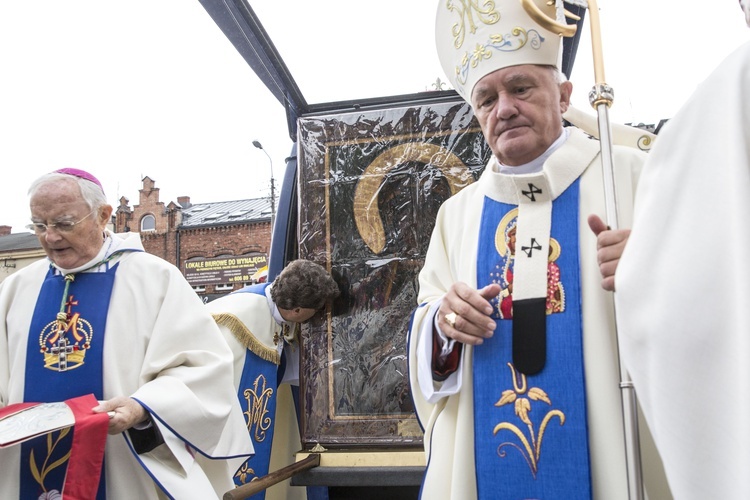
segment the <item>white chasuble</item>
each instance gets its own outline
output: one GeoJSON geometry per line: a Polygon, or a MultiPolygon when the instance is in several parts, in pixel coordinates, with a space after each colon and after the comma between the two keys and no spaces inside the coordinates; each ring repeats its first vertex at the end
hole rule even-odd
{"type": "MultiPolygon", "coordinates": [[[[231,354],[210,314],[177,268],[157,257],[144,252],[138,233],[108,234],[112,242],[109,252],[124,252],[109,262],[117,268],[109,302],[105,331],[91,342],[103,339],[101,368],[102,398],[106,400],[118,396],[133,397],[150,413],[153,424],[161,430],[165,443],[142,455],[132,454],[126,433],[108,436],[105,445],[104,472],[107,499],[157,499],[159,489],[166,489],[174,498],[190,498],[196,494],[204,498],[217,498],[233,487],[231,473],[253,450],[245,428],[231,379],[231,354]]],[[[5,279],[0,285],[0,371],[0,406],[24,402],[25,387],[34,382],[24,376],[27,363],[46,363],[37,346],[35,352],[28,352],[28,336],[38,297],[50,265],[46,259],[35,263],[5,279]]],[[[19,498],[20,446],[0,450],[0,498],[19,498]]],[[[95,268],[84,272],[101,272],[105,269],[95,268]]],[[[59,311],[59,301],[53,313],[59,311]]]]}
{"type": "MultiPolygon", "coordinates": [[[[461,281],[477,288],[480,223],[486,197],[497,202],[518,205],[518,189],[511,176],[495,172],[491,162],[479,180],[445,202],[439,211],[423,269],[420,274],[419,307],[415,312],[409,337],[409,365],[410,381],[418,417],[425,431],[425,448],[428,464],[422,488],[422,499],[472,500],[478,498],[476,473],[473,363],[476,352],[484,347],[464,346],[458,372],[450,377],[461,377],[451,392],[441,392],[446,382],[433,382],[429,368],[431,360],[418,355],[417,345],[421,342],[431,343],[432,332],[430,306],[440,300],[454,282],[461,281]],[[419,367],[423,362],[428,366],[426,377],[419,367]],[[441,394],[432,400],[432,393],[441,394]]],[[[579,180],[578,237],[580,276],[584,382],[592,497],[596,500],[626,500],[627,496],[620,396],[611,295],[600,288],[601,279],[596,258],[596,238],[588,229],[586,219],[592,212],[604,217],[605,209],[598,142],[571,127],[568,140],[544,163],[544,172],[564,170],[570,180],[561,187],[556,184],[557,175],[549,177],[553,197],[559,196],[578,176],[579,180]],[[579,177],[575,170],[584,171],[579,177]]],[[[634,188],[645,154],[628,148],[614,147],[620,222],[624,228],[629,226],[634,188]]],[[[657,459],[652,458],[652,448],[646,446],[644,471],[648,491],[652,498],[670,498],[657,459]]],[[[505,381],[497,382],[502,391],[514,388],[507,365],[503,365],[505,381]]],[[[553,308],[561,295],[548,287],[549,303],[553,308]]],[[[559,421],[556,417],[547,432],[560,431],[559,421]]],[[[556,281],[555,273],[546,272],[547,280],[556,281]]],[[[642,431],[643,442],[649,443],[648,434],[642,431]]],[[[554,312],[546,317],[553,318],[562,315],[554,312]]],[[[567,277],[561,274],[561,283],[565,285],[567,277]]],[[[549,394],[553,404],[556,396],[549,394]]]]}

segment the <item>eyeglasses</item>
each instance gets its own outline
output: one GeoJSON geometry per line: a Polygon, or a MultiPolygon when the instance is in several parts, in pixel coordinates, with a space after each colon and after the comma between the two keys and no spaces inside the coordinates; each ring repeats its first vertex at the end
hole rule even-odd
{"type": "Polygon", "coordinates": [[[38,222],[34,222],[26,226],[26,228],[33,231],[38,235],[45,234],[50,229],[54,229],[60,233],[67,233],[72,231],[76,225],[82,222],[96,212],[98,210],[94,210],[78,221],[60,221],[49,224],[38,222]]]}

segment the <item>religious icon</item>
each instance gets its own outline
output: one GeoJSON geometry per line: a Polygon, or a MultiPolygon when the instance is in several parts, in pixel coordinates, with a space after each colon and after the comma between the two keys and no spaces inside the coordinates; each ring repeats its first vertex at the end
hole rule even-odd
{"type": "MultiPolygon", "coordinates": [[[[498,253],[498,260],[490,277],[492,282],[501,285],[501,292],[492,302],[495,309],[493,316],[497,319],[512,319],[513,283],[518,213],[518,207],[511,210],[503,217],[498,225],[495,235],[495,247],[498,253]]],[[[565,296],[560,269],[556,262],[561,253],[561,246],[556,239],[550,237],[548,255],[546,310],[547,314],[559,313],[565,310],[565,296]]]]}

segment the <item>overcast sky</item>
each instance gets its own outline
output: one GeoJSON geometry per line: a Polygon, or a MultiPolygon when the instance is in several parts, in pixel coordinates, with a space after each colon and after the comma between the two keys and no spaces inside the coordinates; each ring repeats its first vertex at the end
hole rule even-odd
{"type": "MultiPolygon", "coordinates": [[[[291,152],[284,109],[264,87],[197,0],[48,0],[22,1],[0,0],[0,168],[0,222],[20,232],[28,221],[27,186],[41,174],[61,167],[76,167],[91,171],[100,178],[113,207],[123,195],[136,205],[143,175],[154,179],[165,204],[185,194],[198,203],[268,196],[271,167],[267,155],[252,146],[253,139],[261,142],[272,159],[277,186],[281,184],[285,159],[291,152]]],[[[309,103],[427,91],[438,76],[443,78],[434,52],[434,0],[381,0],[375,3],[346,0],[250,1],[309,103]]],[[[611,114],[613,121],[654,123],[670,117],[717,64],[750,36],[736,0],[665,2],[650,0],[599,0],[607,81],[614,88],[616,97],[611,114]]],[[[572,78],[575,88],[573,104],[588,110],[587,94],[593,83],[589,30],[587,22],[572,78]]]]}

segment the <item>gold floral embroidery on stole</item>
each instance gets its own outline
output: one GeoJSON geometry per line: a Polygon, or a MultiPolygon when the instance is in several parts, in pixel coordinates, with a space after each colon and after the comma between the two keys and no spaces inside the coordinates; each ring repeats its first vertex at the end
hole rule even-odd
{"type": "Polygon", "coordinates": [[[527,462],[533,477],[536,477],[542,449],[542,443],[545,431],[552,418],[559,417],[561,427],[565,422],[565,416],[562,411],[555,409],[549,410],[542,420],[537,433],[529,415],[532,410],[532,401],[545,403],[551,406],[551,400],[545,391],[537,387],[527,388],[526,376],[517,371],[511,363],[506,363],[510,369],[514,388],[503,391],[501,397],[494,405],[498,407],[510,404],[515,404],[515,414],[528,431],[528,436],[524,434],[520,427],[510,422],[502,422],[497,424],[492,432],[495,436],[501,431],[509,431],[517,437],[520,443],[508,441],[501,443],[498,447],[498,455],[503,458],[506,454],[505,448],[509,446],[518,450],[527,462]]]}

